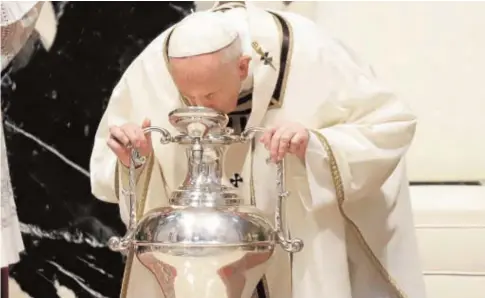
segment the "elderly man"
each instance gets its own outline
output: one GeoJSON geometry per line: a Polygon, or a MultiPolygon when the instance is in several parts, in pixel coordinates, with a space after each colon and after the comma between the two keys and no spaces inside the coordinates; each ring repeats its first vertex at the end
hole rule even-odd
{"type": "MultiPolygon", "coordinates": [[[[316,28],[315,24],[304,18],[293,14],[261,10],[248,4],[233,3],[220,5],[210,11],[194,13],[164,32],[149,45],[129,67],[114,90],[107,109],[98,128],[90,165],[92,190],[98,199],[119,204],[121,217],[126,223],[128,219],[128,203],[119,191],[127,185],[128,144],[132,144],[147,158],[144,165],[136,169],[140,216],[150,210],[167,204],[167,193],[178,186],[186,174],[184,152],[175,146],[161,145],[142,133],[142,128],[151,125],[169,128],[167,113],[176,108],[193,105],[209,107],[229,114],[231,126],[237,131],[254,126],[263,126],[269,129],[261,136],[253,154],[254,185],[249,184],[250,166],[248,149],[243,146],[231,148],[226,156],[225,175],[240,189],[248,204],[254,204],[269,216],[274,212],[276,194],[274,167],[266,165],[265,160],[269,155],[275,161],[286,158],[290,196],[287,200],[289,232],[305,242],[304,250],[291,256],[278,249],[271,264],[252,297],[301,298],[376,298],[407,297],[420,298],[425,296],[418,258],[403,158],[414,134],[416,122],[414,115],[390,92],[380,85],[370,70],[336,40],[316,28]],[[255,191],[256,202],[250,202],[250,191],[255,191]]],[[[164,297],[154,277],[131,254],[128,258],[121,297],[164,297]]]]}

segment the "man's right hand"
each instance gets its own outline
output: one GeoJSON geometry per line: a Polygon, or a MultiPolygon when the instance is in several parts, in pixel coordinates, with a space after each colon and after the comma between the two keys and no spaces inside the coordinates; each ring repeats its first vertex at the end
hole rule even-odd
{"type": "Polygon", "coordinates": [[[107,144],[112,151],[116,154],[121,163],[127,167],[130,165],[130,158],[131,148],[127,147],[130,145],[138,150],[141,155],[146,157],[150,155],[152,151],[152,145],[150,133],[146,134],[143,133],[143,129],[151,125],[150,119],[145,119],[141,126],[132,123],[128,123],[121,126],[111,126],[109,130],[110,134],[107,144]]]}

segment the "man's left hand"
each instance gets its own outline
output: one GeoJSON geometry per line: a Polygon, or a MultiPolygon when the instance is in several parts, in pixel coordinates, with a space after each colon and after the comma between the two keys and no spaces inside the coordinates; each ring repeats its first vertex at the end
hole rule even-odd
{"type": "Polygon", "coordinates": [[[282,160],[287,153],[295,154],[298,157],[303,160],[305,156],[309,138],[309,131],[302,125],[298,123],[284,123],[268,129],[260,139],[260,140],[270,152],[271,159],[275,162],[282,160]]]}

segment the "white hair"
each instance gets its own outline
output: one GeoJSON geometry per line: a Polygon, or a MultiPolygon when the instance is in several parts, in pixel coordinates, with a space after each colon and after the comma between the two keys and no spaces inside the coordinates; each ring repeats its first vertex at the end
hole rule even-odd
{"type": "Polygon", "coordinates": [[[220,52],[222,54],[222,58],[224,63],[228,62],[232,62],[240,58],[243,54],[243,50],[241,38],[238,34],[237,36],[233,42],[226,47],[216,52],[220,52]]]}

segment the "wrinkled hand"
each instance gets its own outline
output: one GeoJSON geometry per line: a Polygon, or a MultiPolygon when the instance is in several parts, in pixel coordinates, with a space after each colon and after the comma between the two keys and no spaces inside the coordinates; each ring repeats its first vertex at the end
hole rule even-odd
{"type": "Polygon", "coordinates": [[[142,156],[149,156],[152,151],[152,142],[150,133],[146,134],[143,133],[143,129],[151,125],[150,119],[145,119],[141,126],[132,123],[128,123],[121,126],[112,126],[109,128],[110,136],[107,143],[109,147],[116,155],[122,164],[128,167],[130,166],[131,150],[130,145],[137,149],[142,156]]]}
{"type": "Polygon", "coordinates": [[[285,124],[278,125],[272,128],[268,129],[260,139],[260,140],[270,152],[270,156],[273,162],[281,161],[287,153],[294,154],[301,159],[304,159],[309,139],[309,131],[302,125],[298,123],[283,123],[285,124]]]}

